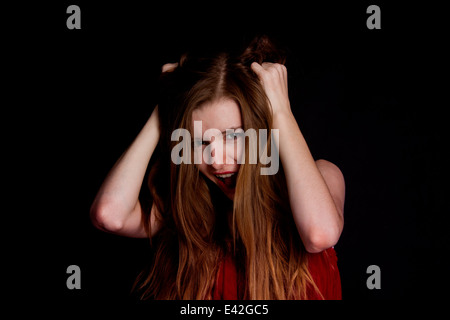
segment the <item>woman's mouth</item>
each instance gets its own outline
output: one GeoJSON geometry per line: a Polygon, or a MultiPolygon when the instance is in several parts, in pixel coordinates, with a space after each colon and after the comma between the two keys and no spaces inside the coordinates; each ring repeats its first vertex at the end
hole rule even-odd
{"type": "Polygon", "coordinates": [[[238,172],[225,172],[221,173],[215,174],[218,180],[218,182],[222,187],[226,187],[228,189],[234,189],[236,185],[237,173],[238,172]]]}

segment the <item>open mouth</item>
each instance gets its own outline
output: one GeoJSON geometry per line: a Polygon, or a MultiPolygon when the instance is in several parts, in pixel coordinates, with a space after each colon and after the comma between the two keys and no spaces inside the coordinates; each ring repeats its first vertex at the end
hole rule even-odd
{"type": "Polygon", "coordinates": [[[238,172],[223,172],[225,173],[215,174],[215,175],[218,179],[219,183],[220,183],[224,186],[229,189],[234,189],[236,185],[237,173],[238,172]]]}

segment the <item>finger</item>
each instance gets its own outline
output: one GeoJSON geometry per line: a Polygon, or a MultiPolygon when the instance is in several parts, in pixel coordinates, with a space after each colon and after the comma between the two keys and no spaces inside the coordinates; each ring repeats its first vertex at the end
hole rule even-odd
{"type": "Polygon", "coordinates": [[[165,72],[170,72],[174,70],[178,65],[178,63],[167,63],[162,66],[162,70],[163,74],[165,72]]]}
{"type": "Polygon", "coordinates": [[[258,63],[257,62],[253,62],[251,65],[251,68],[259,77],[264,70],[264,68],[258,63]]]}
{"type": "Polygon", "coordinates": [[[261,66],[266,70],[276,65],[277,64],[275,64],[271,62],[263,62],[261,66]]]}

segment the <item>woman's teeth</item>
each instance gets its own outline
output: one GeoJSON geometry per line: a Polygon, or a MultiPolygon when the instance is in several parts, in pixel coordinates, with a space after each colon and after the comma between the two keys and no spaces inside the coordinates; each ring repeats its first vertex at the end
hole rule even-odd
{"type": "Polygon", "coordinates": [[[223,179],[226,178],[230,177],[236,173],[229,173],[231,174],[217,175],[216,176],[223,179]]]}

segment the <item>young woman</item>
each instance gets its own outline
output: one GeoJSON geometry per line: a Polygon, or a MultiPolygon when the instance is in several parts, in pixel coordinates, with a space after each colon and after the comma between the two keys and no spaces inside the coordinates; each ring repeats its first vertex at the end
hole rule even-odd
{"type": "Polygon", "coordinates": [[[337,259],[333,248],[342,233],[345,189],[343,175],[335,165],[325,160],[314,160],[292,113],[288,96],[287,75],[284,59],[266,37],[259,37],[239,54],[184,55],[178,63],[163,65],[158,105],[135,140],[115,164],[98,192],[91,209],[92,223],[102,230],[130,237],[151,237],[153,251],[150,269],[141,274],[135,285],[142,298],[161,299],[341,299],[341,291],[337,259]],[[140,191],[149,161],[151,165],[148,181],[151,197],[147,199],[140,198],[140,191]],[[250,161],[255,145],[248,132],[256,132],[259,147],[256,161],[250,161]],[[259,142],[263,142],[273,162],[262,161],[259,142]],[[174,135],[177,129],[186,129],[192,140],[174,135]],[[268,174],[262,174],[262,170],[274,165],[279,155],[280,165],[268,174]],[[261,129],[267,130],[267,135],[261,135],[261,129]],[[180,158],[193,161],[173,161],[180,158]]]}

